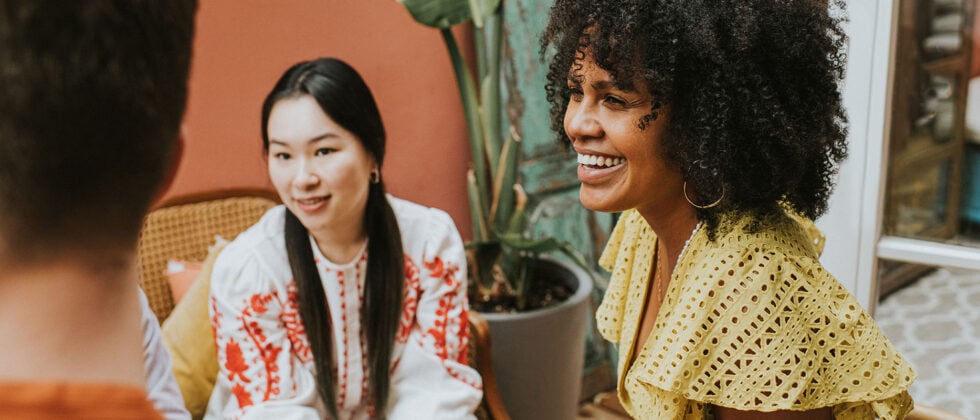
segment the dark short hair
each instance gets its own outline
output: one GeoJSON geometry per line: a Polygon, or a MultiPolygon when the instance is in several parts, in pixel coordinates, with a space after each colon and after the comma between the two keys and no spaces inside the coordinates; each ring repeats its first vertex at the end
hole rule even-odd
{"type": "Polygon", "coordinates": [[[713,237],[721,213],[733,211],[749,213],[761,221],[780,214],[782,205],[813,219],[825,212],[839,163],[846,155],[846,120],[839,84],[844,72],[846,36],[840,27],[844,5],[840,0],[830,1],[842,13],[829,13],[826,0],[557,0],[542,38],[542,52],[556,52],[550,64],[546,89],[551,106],[551,123],[560,140],[567,142],[562,123],[570,92],[566,83],[576,58],[590,52],[598,65],[612,74],[619,87],[633,88],[634,81],[642,80],[655,99],[648,115],[636,122],[641,128],[658,116],[659,106],[669,106],[669,119],[663,144],[664,159],[683,174],[692,191],[705,192],[702,204],[709,203],[724,192],[724,200],[717,208],[698,210],[699,219],[706,222],[713,237]]]}
{"type": "Polygon", "coordinates": [[[168,167],[185,106],[196,0],[97,0],[75,1],[43,0],[0,0],[0,234],[1,239],[9,244],[7,252],[24,258],[42,252],[101,249],[135,243],[144,215],[168,167]]]}

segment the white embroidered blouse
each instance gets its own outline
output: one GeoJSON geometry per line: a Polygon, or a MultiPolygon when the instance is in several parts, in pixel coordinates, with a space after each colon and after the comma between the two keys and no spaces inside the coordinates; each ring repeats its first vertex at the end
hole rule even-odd
{"type": "MultiPolygon", "coordinates": [[[[284,240],[284,206],[277,206],[225,248],[215,263],[211,281],[211,318],[215,333],[220,371],[209,404],[207,418],[273,419],[323,419],[327,412],[318,396],[312,355],[297,308],[296,288],[287,259],[284,240]]],[[[470,418],[482,397],[482,383],[478,373],[466,364],[467,339],[466,263],[462,241],[450,217],[444,212],[389,196],[401,233],[405,257],[405,281],[402,317],[392,357],[389,400],[385,409],[389,419],[445,418],[457,419],[470,418]]],[[[323,283],[332,320],[337,403],[341,419],[361,419],[374,417],[376,408],[367,404],[368,373],[365,337],[360,318],[367,259],[366,248],[352,262],[338,263],[326,260],[311,237],[316,264],[323,283]]]]}

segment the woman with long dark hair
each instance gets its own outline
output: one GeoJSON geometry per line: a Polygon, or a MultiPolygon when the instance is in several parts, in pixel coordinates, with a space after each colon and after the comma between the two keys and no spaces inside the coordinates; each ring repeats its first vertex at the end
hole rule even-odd
{"type": "Polygon", "coordinates": [[[323,58],[291,66],[268,95],[262,106],[262,134],[269,175],[284,204],[273,209],[223,250],[213,269],[211,289],[211,313],[218,351],[219,377],[209,405],[209,416],[270,419],[303,418],[468,418],[482,397],[480,376],[466,365],[467,331],[466,266],[462,240],[447,213],[386,195],[381,170],[385,148],[385,131],[369,88],[353,68],[338,59],[323,58]]]}

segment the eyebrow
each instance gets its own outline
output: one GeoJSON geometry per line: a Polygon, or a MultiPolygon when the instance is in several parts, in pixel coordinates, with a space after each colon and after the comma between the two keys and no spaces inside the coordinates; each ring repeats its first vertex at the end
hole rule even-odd
{"type": "MultiPolygon", "coordinates": [[[[622,89],[614,81],[610,80],[600,80],[591,83],[590,86],[594,89],[599,90],[612,89],[610,88],[622,89]]],[[[566,79],[566,81],[577,85],[581,85],[583,81],[584,77],[579,75],[570,74],[566,79]]]]}
{"type": "Polygon", "coordinates": [[[596,90],[604,90],[614,88],[618,88],[615,83],[609,80],[602,80],[591,83],[592,88],[596,90]]]}
{"type": "MultiPolygon", "coordinates": [[[[331,138],[338,138],[339,135],[332,133],[325,133],[314,137],[306,141],[306,144],[310,144],[331,138]]],[[[279,140],[274,139],[270,139],[268,143],[273,144],[285,146],[289,146],[286,142],[279,140]]]]}

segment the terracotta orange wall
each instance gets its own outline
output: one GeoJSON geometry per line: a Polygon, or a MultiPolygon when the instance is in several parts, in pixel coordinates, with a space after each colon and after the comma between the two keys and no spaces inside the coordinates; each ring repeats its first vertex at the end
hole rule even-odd
{"type": "Polygon", "coordinates": [[[208,0],[200,2],[188,108],[185,118],[185,150],[174,182],[163,198],[218,189],[243,187],[271,189],[261,151],[260,122],[260,102],[281,74],[293,63],[321,56],[333,56],[345,60],[360,72],[375,95],[388,133],[388,147],[383,174],[390,193],[450,212],[465,238],[471,237],[465,190],[465,173],[469,162],[465,124],[450,62],[438,30],[418,25],[396,0],[355,1],[351,0],[208,0]]]}
{"type": "Polygon", "coordinates": [[[980,75],[980,0],[974,0],[974,16],[972,28],[972,43],[973,49],[971,55],[971,72],[970,76],[973,77],[980,75]]]}

